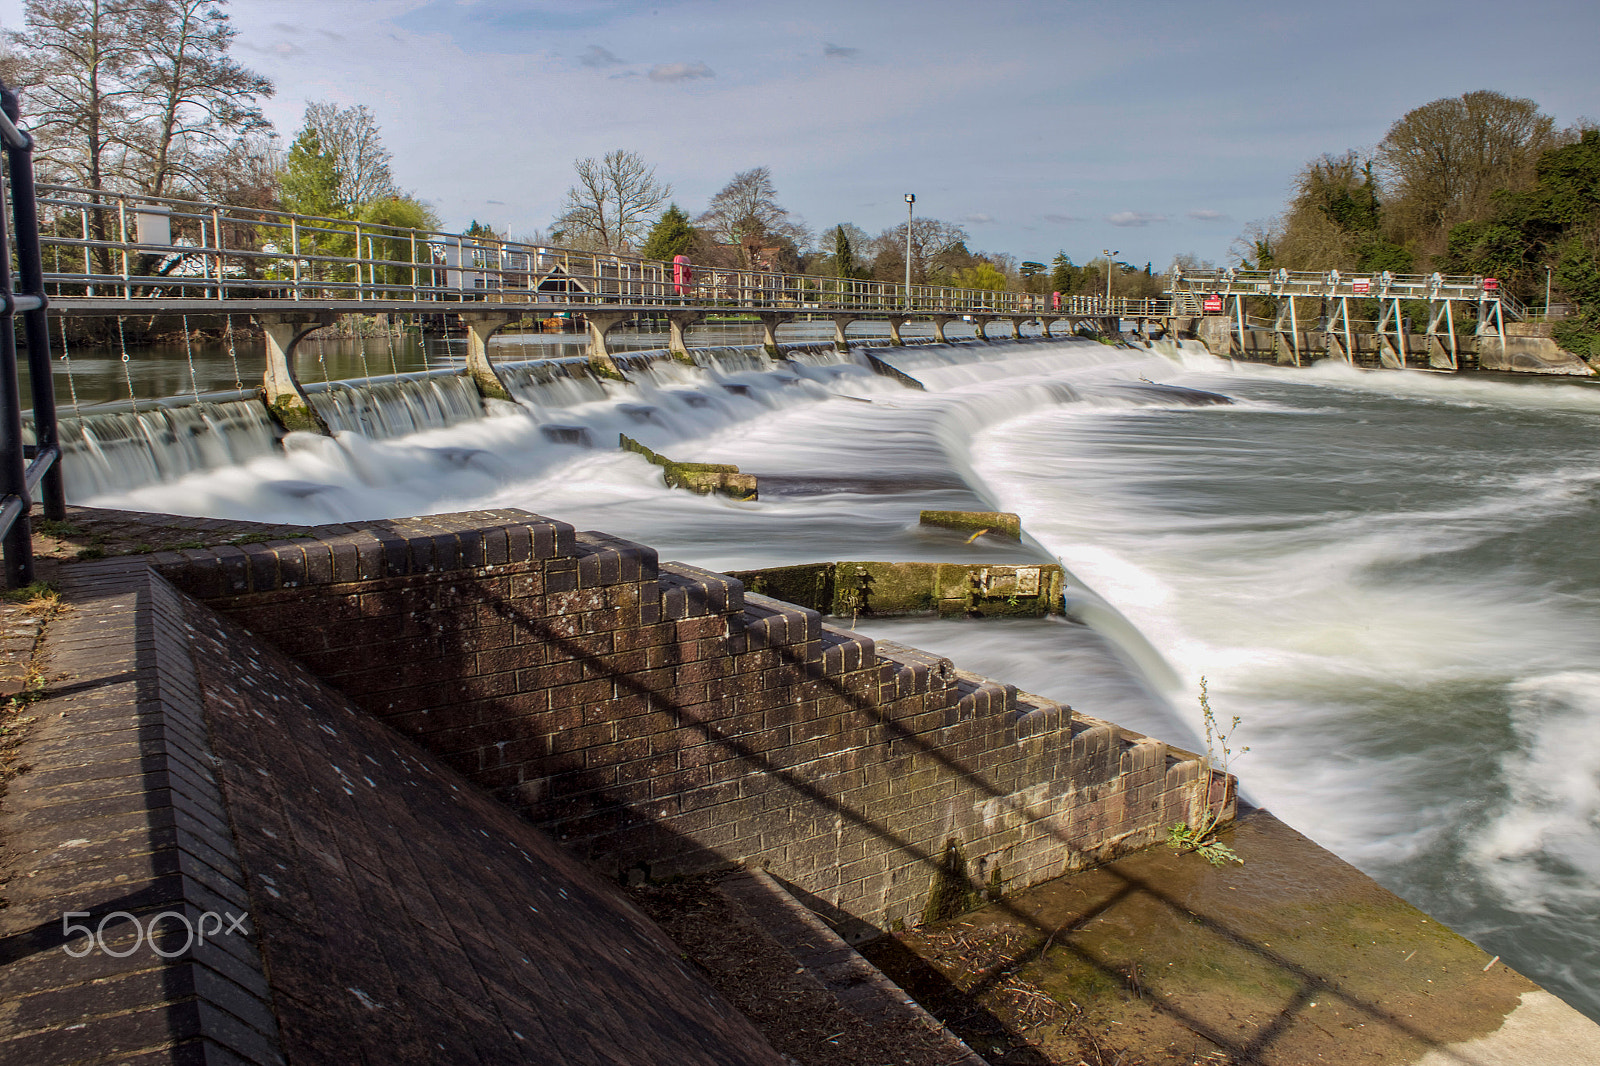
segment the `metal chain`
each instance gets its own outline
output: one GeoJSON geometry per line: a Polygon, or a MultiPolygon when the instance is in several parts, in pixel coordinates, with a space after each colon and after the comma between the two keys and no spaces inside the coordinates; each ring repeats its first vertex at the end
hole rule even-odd
{"type": "Polygon", "coordinates": [[[196,371],[193,359],[191,338],[186,315],[181,318],[184,335],[187,363],[191,376],[191,390],[197,404],[200,402],[196,371]]]}
{"type": "Polygon", "coordinates": [[[57,316],[61,326],[62,344],[62,358],[69,385],[74,417],[81,417],[78,398],[75,386],[75,381],[71,365],[65,316],[57,316]]]}
{"type": "Polygon", "coordinates": [[[316,337],[317,341],[317,352],[319,363],[323,372],[324,383],[330,383],[330,379],[325,357],[325,351],[323,339],[319,331],[316,337]]]}
{"type": "Polygon", "coordinates": [[[226,319],[226,333],[229,353],[235,376],[235,384],[236,390],[242,391],[242,382],[236,352],[231,313],[226,319]]]}
{"type": "Polygon", "coordinates": [[[391,364],[392,373],[397,376],[399,373],[397,364],[394,340],[394,335],[392,332],[387,335],[388,347],[388,353],[391,364]]]}
{"type": "Polygon", "coordinates": [[[359,344],[360,358],[367,386],[371,387],[371,374],[366,348],[366,336],[358,338],[359,344]]]}
{"type": "Polygon", "coordinates": [[[120,353],[131,406],[136,417],[139,413],[131,373],[129,355],[126,346],[124,330],[124,319],[119,315],[117,319],[120,353]]]}

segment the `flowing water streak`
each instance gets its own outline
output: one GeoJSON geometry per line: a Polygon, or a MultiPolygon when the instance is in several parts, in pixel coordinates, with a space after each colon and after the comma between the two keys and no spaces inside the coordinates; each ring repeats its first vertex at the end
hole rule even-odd
{"type": "Polygon", "coordinates": [[[918,528],[917,509],[997,506],[1020,512],[1033,537],[1071,569],[1073,606],[1102,632],[1067,624],[890,623],[888,635],[1180,744],[1196,743],[1195,679],[1209,675],[1214,706],[1245,718],[1240,740],[1256,749],[1235,767],[1255,797],[1592,1014],[1600,1011],[1587,977],[1600,965],[1595,929],[1600,779],[1595,662],[1600,662],[1600,576],[1590,550],[1600,478],[1587,458],[1600,412],[1597,390],[1330,370],[1233,370],[1192,350],[1133,351],[1077,341],[924,346],[878,353],[928,387],[916,393],[824,352],[775,361],[749,348],[712,355],[701,369],[641,355],[628,385],[570,372],[506,369],[518,403],[485,417],[386,440],[290,436],[286,452],[94,500],[109,506],[309,522],[493,506],[517,506],[655,545],[667,557],[723,569],[825,559],[1020,559],[1030,550],[918,528]],[[752,504],[669,491],[644,459],[612,449],[619,431],[680,459],[732,462],[780,487],[752,504]],[[1149,389],[1141,377],[1230,393],[1234,407],[1149,389]],[[1118,668],[1119,655],[1141,663],[1142,674],[1118,668]]]}
{"type": "Polygon", "coordinates": [[[1236,407],[1123,410],[1076,405],[1030,414],[979,438],[973,462],[997,501],[1019,511],[1037,536],[1138,626],[1185,680],[1170,695],[1193,723],[1197,677],[1210,677],[1212,706],[1244,719],[1237,741],[1255,749],[1235,766],[1251,796],[1590,1013],[1600,1015],[1592,977],[1600,960],[1600,565],[1589,545],[1600,510],[1600,474],[1588,453],[1600,422],[1600,388],[1320,369],[1307,374],[1252,369],[1231,373],[1209,360],[1184,382],[1229,392],[1242,400],[1236,407]]]}

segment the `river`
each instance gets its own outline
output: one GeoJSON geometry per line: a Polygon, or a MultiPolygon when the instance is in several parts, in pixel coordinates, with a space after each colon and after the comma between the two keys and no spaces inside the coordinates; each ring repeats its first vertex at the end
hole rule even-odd
{"type": "Polygon", "coordinates": [[[1194,350],[1159,352],[1063,340],[926,347],[880,353],[928,387],[917,393],[821,351],[783,365],[727,348],[708,371],[657,363],[628,387],[582,380],[528,381],[517,405],[388,439],[292,437],[288,449],[129,488],[112,476],[80,503],[300,523],[513,506],[650,543],[666,558],[722,569],[830,559],[1015,559],[1046,552],[1069,568],[1074,622],[859,621],[866,632],[948,654],[960,664],[1186,747],[1200,746],[1199,677],[1224,724],[1237,715],[1232,766],[1249,797],[1599,1020],[1600,1013],[1600,645],[1600,560],[1592,536],[1600,513],[1600,388],[1578,381],[1232,366],[1194,350]],[[609,447],[620,431],[676,458],[734,463],[764,479],[762,500],[747,504],[668,491],[644,459],[609,447]],[[1013,546],[918,528],[918,509],[978,507],[1018,511],[1030,539],[1013,546]],[[1140,378],[1223,393],[1232,405],[1196,405],[1146,387],[1140,378]]]}

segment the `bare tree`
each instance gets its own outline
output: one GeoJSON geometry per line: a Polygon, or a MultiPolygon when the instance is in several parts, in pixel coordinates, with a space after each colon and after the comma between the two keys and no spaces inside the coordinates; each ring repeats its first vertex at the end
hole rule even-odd
{"type": "Polygon", "coordinates": [[[154,195],[169,194],[174,183],[185,183],[195,190],[205,183],[207,170],[240,139],[271,126],[254,100],[274,94],[272,81],[239,65],[227,53],[235,34],[219,0],[150,0],[144,8],[146,47],[132,79],[140,86],[143,113],[131,138],[130,175],[139,189],[154,195]]]}
{"type": "Polygon", "coordinates": [[[1532,182],[1534,165],[1541,153],[1559,142],[1551,117],[1541,113],[1534,100],[1513,98],[1491,91],[1477,91],[1455,98],[1443,98],[1413,109],[1392,125],[1376,152],[1404,223],[1423,241],[1437,241],[1454,222],[1481,215],[1498,189],[1522,189],[1532,182]]]}
{"type": "Polygon", "coordinates": [[[566,244],[602,251],[621,251],[639,244],[655,220],[657,210],[670,196],[670,186],[656,181],[654,169],[635,152],[619,149],[606,154],[602,159],[581,159],[574,162],[578,183],[568,189],[563,207],[552,227],[552,237],[566,244]]]}
{"type": "Polygon", "coordinates": [[[144,5],[131,0],[28,0],[24,12],[24,31],[7,31],[7,40],[20,49],[18,77],[30,126],[38,141],[38,158],[47,176],[72,180],[98,191],[113,183],[129,140],[131,115],[140,93],[130,76],[140,61],[145,32],[144,5]]]}
{"type": "Polygon", "coordinates": [[[748,260],[752,253],[748,250],[786,238],[798,250],[810,242],[811,236],[805,225],[776,202],[776,190],[768,167],[762,166],[738,173],[711,199],[706,210],[696,220],[695,224],[723,243],[741,246],[743,258],[748,260]]]}
{"type": "Polygon", "coordinates": [[[364,205],[381,199],[400,195],[389,168],[391,154],[382,144],[379,126],[373,113],[364,105],[341,108],[331,102],[313,101],[306,106],[303,128],[314,131],[323,151],[331,155],[339,174],[337,197],[342,211],[352,215],[364,205]]]}
{"type": "MultiPolygon", "coordinates": [[[[972,257],[965,253],[966,231],[959,225],[931,218],[916,218],[911,225],[911,258],[913,282],[926,283],[933,277],[970,266],[972,257]]],[[[907,223],[902,223],[880,233],[874,242],[875,272],[891,281],[903,277],[907,242],[907,223]]]]}

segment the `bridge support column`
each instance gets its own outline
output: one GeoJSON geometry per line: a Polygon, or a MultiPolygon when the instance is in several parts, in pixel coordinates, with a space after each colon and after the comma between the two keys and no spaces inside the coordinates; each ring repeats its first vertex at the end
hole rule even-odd
{"type": "Polygon", "coordinates": [[[890,328],[890,346],[904,346],[900,331],[901,327],[909,320],[909,316],[899,315],[890,315],[887,320],[890,328]]]}
{"type": "Polygon", "coordinates": [[[514,399],[493,369],[488,356],[488,345],[493,334],[505,326],[520,319],[520,314],[476,311],[459,313],[468,334],[466,369],[482,397],[510,401],[514,399]]]}
{"type": "Polygon", "coordinates": [[[619,380],[627,380],[612,358],[607,345],[606,335],[614,327],[635,317],[629,312],[584,312],[590,338],[588,357],[591,367],[599,376],[619,380]]]}
{"type": "Polygon", "coordinates": [[[1031,321],[1031,316],[1012,316],[1010,319],[1013,331],[1013,340],[1019,340],[1023,338],[1022,327],[1026,322],[1031,321]]]}
{"type": "Polygon", "coordinates": [[[686,330],[704,317],[703,312],[693,311],[669,311],[666,315],[669,326],[669,352],[676,361],[693,365],[693,359],[689,356],[685,339],[686,330]]]}
{"type": "Polygon", "coordinates": [[[330,313],[255,314],[255,320],[265,333],[266,367],[263,385],[266,403],[273,414],[287,430],[319,433],[327,435],[328,431],[312,407],[293,372],[291,358],[295,347],[304,337],[316,329],[331,324],[335,316],[330,313]]]}
{"type": "Polygon", "coordinates": [[[1059,320],[1052,316],[1040,316],[1038,320],[1041,326],[1044,338],[1049,338],[1051,335],[1051,328],[1054,322],[1059,320]]]}
{"type": "Polygon", "coordinates": [[[793,319],[794,314],[762,312],[758,316],[763,324],[764,336],[764,343],[767,354],[773,358],[778,358],[780,354],[775,333],[777,327],[783,323],[793,319]]]}
{"type": "Polygon", "coordinates": [[[945,326],[956,316],[944,315],[933,315],[932,320],[935,338],[938,343],[949,343],[945,333],[945,326]]]}
{"type": "Polygon", "coordinates": [[[982,316],[973,316],[972,322],[976,340],[987,342],[988,338],[985,331],[987,322],[982,316]]]}
{"type": "Polygon", "coordinates": [[[842,353],[848,351],[847,329],[850,324],[857,320],[857,316],[837,314],[831,316],[835,326],[835,332],[834,343],[837,351],[842,353]]]}

